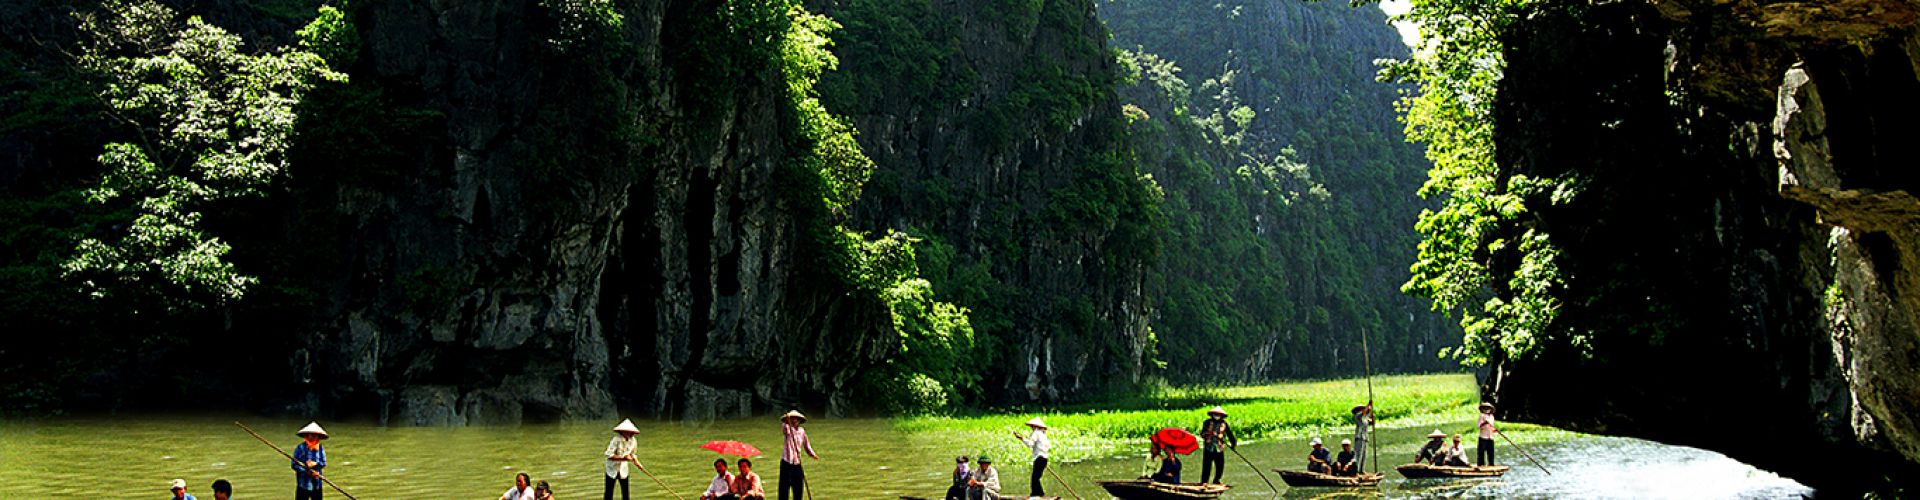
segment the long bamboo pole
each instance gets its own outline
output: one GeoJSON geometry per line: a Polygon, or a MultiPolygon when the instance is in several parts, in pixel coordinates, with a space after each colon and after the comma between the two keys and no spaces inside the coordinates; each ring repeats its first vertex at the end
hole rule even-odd
{"type": "Polygon", "coordinates": [[[1238,452],[1236,448],[1229,448],[1234,454],[1240,458],[1262,478],[1266,482],[1276,495],[1279,495],[1280,493],[1276,486],[1264,474],[1259,467],[1254,465],[1251,461],[1238,452]]]}
{"type": "Polygon", "coordinates": [[[629,461],[633,463],[636,468],[653,480],[665,491],[672,495],[678,500],[685,500],[678,493],[673,490],[663,481],[649,471],[643,466],[640,465],[636,458],[630,458],[629,461]]]}
{"type": "Polygon", "coordinates": [[[1371,383],[1370,350],[1367,340],[1368,335],[1366,329],[1362,329],[1363,359],[1366,372],[1366,381],[1368,389],[1367,418],[1369,422],[1367,429],[1367,444],[1368,450],[1362,451],[1371,455],[1368,461],[1377,473],[1379,469],[1377,447],[1373,434],[1376,423],[1374,409],[1374,395],[1371,383]]]}
{"type": "Polygon", "coordinates": [[[1551,472],[1545,468],[1542,464],[1529,453],[1501,431],[1496,430],[1495,433],[1508,441],[1515,449],[1519,451],[1544,472],[1551,476],[1551,472]]]}
{"type": "MultiPolygon", "coordinates": [[[[236,421],[233,423],[264,444],[266,444],[292,462],[294,459],[291,455],[274,444],[241,422],[236,421]]],[[[334,483],[323,475],[318,476],[323,482],[351,500],[357,500],[353,495],[334,483]]]]}

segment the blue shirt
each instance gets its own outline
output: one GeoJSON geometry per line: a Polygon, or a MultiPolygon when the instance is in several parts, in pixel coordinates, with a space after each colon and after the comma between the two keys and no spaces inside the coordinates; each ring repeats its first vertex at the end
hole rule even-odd
{"type": "Polygon", "coordinates": [[[181,497],[174,497],[170,496],[168,500],[197,500],[195,496],[187,493],[183,493],[181,497]]]}
{"type": "Polygon", "coordinates": [[[321,489],[322,481],[307,474],[306,461],[312,461],[316,463],[313,469],[323,474],[326,466],[326,457],[324,445],[320,445],[317,450],[309,449],[304,441],[296,445],[293,452],[292,469],[296,472],[297,482],[297,490],[316,491],[321,489]]]}

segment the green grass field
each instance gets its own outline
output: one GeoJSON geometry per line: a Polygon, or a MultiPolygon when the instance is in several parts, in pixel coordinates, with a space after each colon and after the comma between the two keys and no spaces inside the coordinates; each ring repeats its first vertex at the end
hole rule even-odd
{"type": "MultiPolygon", "coordinates": [[[[1016,456],[1024,449],[1009,435],[1014,430],[1026,431],[1022,423],[1036,415],[1045,418],[1058,455],[1069,460],[1111,455],[1114,448],[1142,448],[1146,436],[1162,428],[1176,425],[1196,432],[1208,409],[1217,404],[1226,408],[1241,443],[1308,436],[1338,437],[1351,432],[1350,409],[1367,400],[1367,386],[1363,378],[1326,381],[1290,382],[1253,386],[1174,388],[1155,395],[1131,398],[1048,413],[1012,413],[957,417],[914,417],[895,419],[893,427],[932,447],[947,443],[969,443],[985,452],[1016,456]]],[[[1478,398],[1474,378],[1469,374],[1379,376],[1372,381],[1379,430],[1421,427],[1450,427],[1449,432],[1465,432],[1469,429],[1450,429],[1465,420],[1470,428],[1478,398]]],[[[1502,425],[1510,431],[1536,427],[1502,425]]],[[[1551,437],[1529,432],[1537,439],[1551,437]]]]}

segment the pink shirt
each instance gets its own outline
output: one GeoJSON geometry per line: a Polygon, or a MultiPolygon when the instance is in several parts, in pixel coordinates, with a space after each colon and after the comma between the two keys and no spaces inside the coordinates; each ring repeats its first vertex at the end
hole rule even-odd
{"type": "Polygon", "coordinates": [[[802,449],[808,456],[815,455],[804,429],[798,426],[783,423],[784,445],[782,461],[788,463],[797,465],[801,464],[801,457],[802,449]]]}
{"type": "Polygon", "coordinates": [[[1492,439],[1496,430],[1494,426],[1494,417],[1489,413],[1482,413],[1479,417],[1478,425],[1479,429],[1479,438],[1484,439],[1492,439]]]}
{"type": "Polygon", "coordinates": [[[732,493],[739,496],[752,496],[765,497],[761,480],[757,473],[749,472],[735,476],[731,486],[732,493]]]}

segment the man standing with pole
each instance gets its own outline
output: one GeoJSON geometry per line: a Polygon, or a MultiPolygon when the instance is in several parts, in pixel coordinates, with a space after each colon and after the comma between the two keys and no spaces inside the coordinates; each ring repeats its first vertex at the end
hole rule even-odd
{"type": "Polygon", "coordinates": [[[817,460],[819,456],[814,452],[805,431],[801,426],[807,418],[795,409],[781,416],[784,441],[778,486],[778,499],[789,500],[789,492],[792,491],[792,500],[799,500],[806,495],[805,478],[801,463],[801,452],[817,460]]]}
{"type": "Polygon", "coordinates": [[[1036,417],[1025,423],[1031,430],[1031,437],[1023,436],[1018,431],[1014,432],[1014,436],[1031,449],[1032,463],[1030,478],[1030,496],[1039,497],[1045,497],[1044,486],[1042,481],[1048,462],[1049,451],[1052,445],[1046,434],[1047,427],[1040,417],[1036,417]]]}
{"type": "Polygon", "coordinates": [[[1224,454],[1226,448],[1237,448],[1237,440],[1230,425],[1226,420],[1227,414],[1223,407],[1217,406],[1208,411],[1209,418],[1202,423],[1200,435],[1204,441],[1202,474],[1200,483],[1208,483],[1221,484],[1225,466],[1224,454]]]}
{"type": "Polygon", "coordinates": [[[1356,461],[1355,472],[1366,472],[1368,438],[1374,423],[1371,400],[1368,404],[1354,406],[1351,411],[1355,429],[1352,439],[1356,461]]]}
{"type": "Polygon", "coordinates": [[[296,473],[296,492],[294,496],[295,500],[321,500],[323,495],[322,471],[327,465],[325,450],[320,441],[328,437],[326,432],[316,422],[312,422],[295,433],[303,438],[303,442],[297,445],[291,455],[292,468],[296,473]]]}

